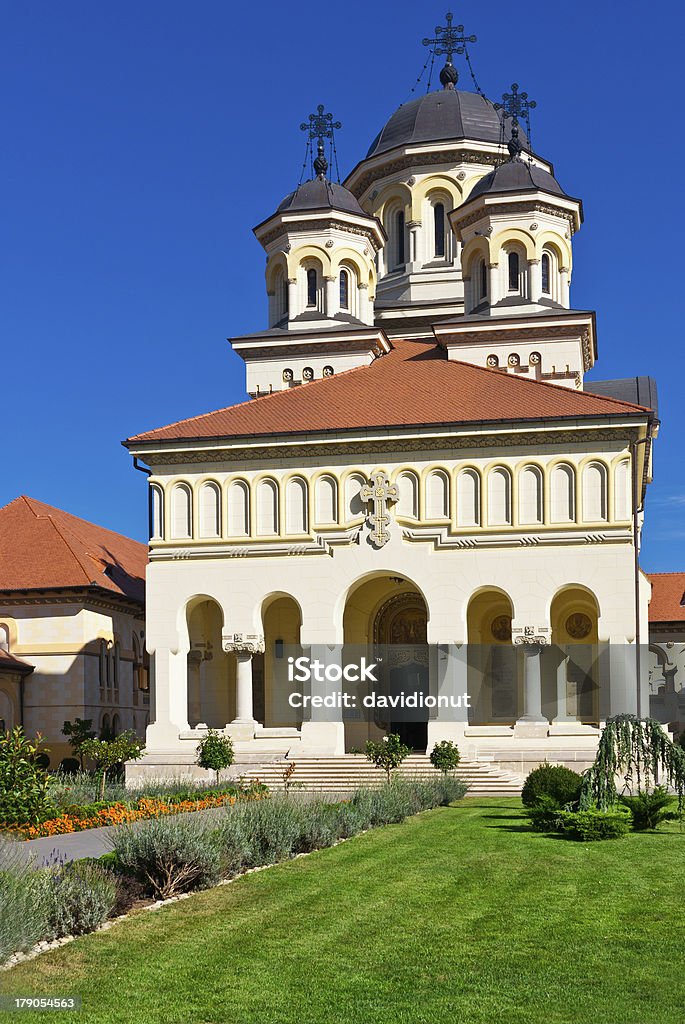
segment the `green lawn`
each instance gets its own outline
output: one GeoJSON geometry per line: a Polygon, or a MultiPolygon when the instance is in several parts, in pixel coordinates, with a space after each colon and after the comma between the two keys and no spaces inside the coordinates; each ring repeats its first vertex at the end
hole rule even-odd
{"type": "Polygon", "coordinates": [[[631,835],[623,840],[584,845],[529,832],[518,800],[491,797],[421,814],[403,824],[373,831],[336,847],[253,875],[156,912],[144,912],[104,933],[92,935],[0,975],[0,992],[25,995],[82,994],[84,1013],[22,1013],[18,1019],[143,1024],[503,1024],[674,1024],[685,1019],[684,927],[685,833],[670,824],[655,834],[631,835]]]}

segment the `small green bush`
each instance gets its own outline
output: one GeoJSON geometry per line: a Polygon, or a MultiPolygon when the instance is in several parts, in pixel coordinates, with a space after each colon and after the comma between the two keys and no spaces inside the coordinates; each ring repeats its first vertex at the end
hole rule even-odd
{"type": "Polygon", "coordinates": [[[558,831],[557,822],[561,808],[556,799],[542,794],[538,799],[537,803],[529,809],[527,813],[533,827],[536,831],[549,833],[558,831]]]}
{"type": "Polygon", "coordinates": [[[435,745],[430,755],[430,760],[433,767],[445,774],[455,770],[457,768],[461,758],[457,745],[447,740],[443,740],[435,745]]]}
{"type": "Polygon", "coordinates": [[[117,901],[117,886],[115,877],[109,870],[91,861],[76,861],[57,865],[36,873],[33,881],[46,915],[46,928],[44,938],[51,939],[72,935],[81,935],[95,930],[107,919],[117,901]]]}
{"type": "Polygon", "coordinates": [[[17,844],[6,840],[0,840],[0,964],[4,963],[12,954],[29,949],[38,942],[44,939],[47,933],[47,922],[44,904],[32,883],[33,873],[26,864],[17,844]]]}
{"type": "Polygon", "coordinates": [[[626,835],[630,828],[631,816],[627,808],[621,808],[613,811],[602,811],[594,809],[581,811],[559,811],[557,817],[557,825],[555,830],[570,839],[586,842],[620,838],[626,835]]]}
{"type": "Polygon", "coordinates": [[[556,801],[557,805],[561,808],[568,804],[575,804],[579,799],[582,782],[582,776],[563,765],[552,765],[545,762],[528,774],[523,787],[521,799],[525,807],[533,807],[542,796],[549,797],[556,801]]]}
{"type": "Polygon", "coordinates": [[[0,734],[0,824],[37,824],[49,815],[50,801],[49,796],[50,774],[42,763],[40,733],[34,741],[28,738],[20,726],[0,734]]]}
{"type": "Polygon", "coordinates": [[[635,831],[655,830],[660,823],[665,820],[672,820],[678,817],[677,813],[672,809],[673,799],[665,788],[660,786],[651,791],[643,791],[631,796],[624,795],[620,797],[621,803],[630,810],[632,817],[632,826],[635,831]]]}
{"type": "Polygon", "coordinates": [[[402,743],[399,734],[391,733],[380,741],[367,741],[365,748],[365,757],[384,772],[389,783],[392,771],[396,769],[412,752],[410,747],[402,743]]]}
{"type": "Polygon", "coordinates": [[[220,880],[222,873],[222,865],[215,837],[205,820],[199,821],[191,815],[187,818],[165,818],[149,821],[143,825],[120,827],[114,834],[111,846],[122,869],[139,879],[149,894],[158,899],[165,899],[187,891],[209,887],[220,880]]]}
{"type": "Polygon", "coordinates": [[[216,771],[216,785],[219,786],[221,771],[231,766],[234,760],[233,746],[230,737],[221,735],[211,728],[201,740],[196,751],[196,764],[204,769],[216,771]]]}

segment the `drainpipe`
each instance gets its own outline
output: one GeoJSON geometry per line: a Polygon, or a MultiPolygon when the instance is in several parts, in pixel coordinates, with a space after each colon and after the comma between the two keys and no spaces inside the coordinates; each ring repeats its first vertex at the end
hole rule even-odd
{"type": "Polygon", "coordinates": [[[641,674],[641,649],[640,600],[639,534],[639,514],[643,511],[643,507],[640,503],[641,488],[637,473],[638,463],[638,448],[642,445],[647,445],[653,437],[651,423],[647,436],[630,442],[632,485],[632,515],[634,558],[634,594],[636,662],[637,710],[637,718],[642,719],[641,674]]]}
{"type": "MultiPolygon", "coordinates": [[[[147,488],[148,520],[148,537],[151,538],[153,533],[152,512],[152,496],[150,487],[147,488]]],[[[153,473],[149,468],[138,463],[138,458],[134,456],[133,459],[133,468],[143,473],[148,477],[153,473]]]]}

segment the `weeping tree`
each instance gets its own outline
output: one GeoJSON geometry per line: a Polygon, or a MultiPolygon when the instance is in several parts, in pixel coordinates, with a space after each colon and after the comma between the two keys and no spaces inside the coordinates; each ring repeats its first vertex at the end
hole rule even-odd
{"type": "Polygon", "coordinates": [[[685,751],[670,740],[660,723],[651,718],[639,719],[635,715],[623,714],[608,719],[601,735],[595,762],[584,774],[580,797],[580,809],[598,808],[607,811],[619,801],[616,779],[623,779],[623,791],[647,791],[659,782],[672,787],[678,796],[678,813],[682,818],[685,805],[685,751]]]}

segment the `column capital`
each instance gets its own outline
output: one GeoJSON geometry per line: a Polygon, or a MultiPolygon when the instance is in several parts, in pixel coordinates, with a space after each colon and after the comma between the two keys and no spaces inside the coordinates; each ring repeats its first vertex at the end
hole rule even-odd
{"type": "Polygon", "coordinates": [[[512,641],[515,646],[531,646],[536,647],[549,646],[551,642],[551,627],[547,626],[528,625],[524,626],[512,626],[512,641]]]}
{"type": "Polygon", "coordinates": [[[263,634],[252,634],[234,633],[234,634],[222,634],[222,649],[226,652],[249,656],[257,654],[264,653],[265,647],[265,642],[263,634]]]}

